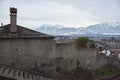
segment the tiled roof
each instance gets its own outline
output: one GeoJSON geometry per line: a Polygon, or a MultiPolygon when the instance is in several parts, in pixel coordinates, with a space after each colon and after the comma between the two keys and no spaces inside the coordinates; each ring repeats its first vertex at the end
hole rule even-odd
{"type": "Polygon", "coordinates": [[[54,37],[40,32],[38,32],[34,30],[29,29],[21,26],[17,25],[17,36],[10,36],[10,24],[6,25],[5,25],[1,27],[0,28],[0,38],[54,38],[54,37]]]}

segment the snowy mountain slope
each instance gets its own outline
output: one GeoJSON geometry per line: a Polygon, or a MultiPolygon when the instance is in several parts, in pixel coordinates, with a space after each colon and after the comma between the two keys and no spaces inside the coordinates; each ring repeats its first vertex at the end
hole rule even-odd
{"type": "Polygon", "coordinates": [[[120,35],[120,22],[106,22],[104,23],[92,25],[89,26],[84,28],[85,27],[73,28],[75,27],[71,28],[66,27],[59,25],[52,25],[46,24],[39,26],[36,30],[47,34],[54,35],[68,35],[77,34],[77,35],[81,34],[79,35],[84,34],[95,34],[99,35],[97,34],[108,35],[120,35]]]}
{"type": "Polygon", "coordinates": [[[109,34],[120,33],[120,22],[110,22],[112,23],[105,22],[107,23],[103,23],[89,26],[84,30],[88,33],[102,34],[107,33],[105,34],[109,34]]]}
{"type": "Polygon", "coordinates": [[[43,25],[42,25],[35,30],[48,34],[55,35],[67,35],[72,34],[81,33],[79,31],[83,28],[70,28],[59,25],[51,25],[45,24],[43,25]]]}

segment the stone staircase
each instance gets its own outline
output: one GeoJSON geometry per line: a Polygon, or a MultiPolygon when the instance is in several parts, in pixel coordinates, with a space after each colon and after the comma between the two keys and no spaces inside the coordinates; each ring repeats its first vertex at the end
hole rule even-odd
{"type": "Polygon", "coordinates": [[[19,68],[7,65],[0,64],[0,80],[56,80],[56,79],[49,76],[44,75],[39,73],[29,71],[19,68]],[[5,79],[1,79],[2,77],[7,78],[5,79]]]}

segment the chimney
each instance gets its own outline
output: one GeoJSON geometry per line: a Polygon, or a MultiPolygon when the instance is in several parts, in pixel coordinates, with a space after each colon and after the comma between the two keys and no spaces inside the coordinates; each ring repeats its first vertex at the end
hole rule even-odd
{"type": "Polygon", "coordinates": [[[13,35],[17,34],[17,9],[13,7],[10,7],[10,34],[15,34],[13,35]]]}
{"type": "Polygon", "coordinates": [[[1,23],[1,28],[3,25],[3,23],[1,23]]]}

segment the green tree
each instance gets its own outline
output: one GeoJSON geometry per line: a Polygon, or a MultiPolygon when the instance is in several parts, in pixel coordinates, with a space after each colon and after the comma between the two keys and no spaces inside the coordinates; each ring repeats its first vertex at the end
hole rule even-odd
{"type": "Polygon", "coordinates": [[[90,40],[86,37],[78,37],[80,38],[76,39],[76,47],[79,48],[83,48],[87,47],[87,45],[89,41],[90,40]]]}

